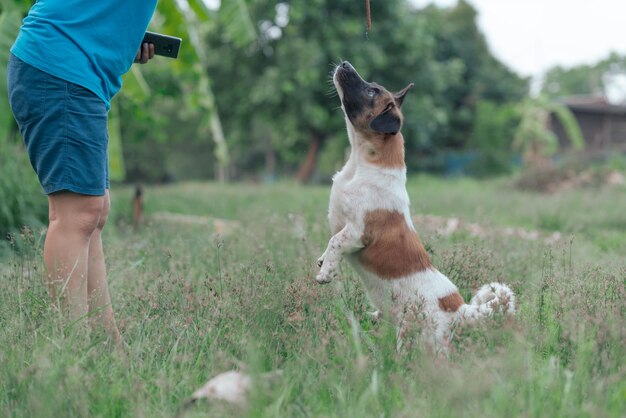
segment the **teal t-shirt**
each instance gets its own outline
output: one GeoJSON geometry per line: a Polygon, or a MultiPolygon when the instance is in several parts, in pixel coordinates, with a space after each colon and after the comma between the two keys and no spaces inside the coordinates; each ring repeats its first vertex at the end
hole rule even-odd
{"type": "Polygon", "coordinates": [[[121,76],[130,69],[157,4],[157,0],[39,0],[33,6],[24,20],[18,36],[11,50],[13,54],[25,62],[40,70],[67,81],[83,86],[96,94],[110,107],[110,100],[121,88],[121,76]]]}

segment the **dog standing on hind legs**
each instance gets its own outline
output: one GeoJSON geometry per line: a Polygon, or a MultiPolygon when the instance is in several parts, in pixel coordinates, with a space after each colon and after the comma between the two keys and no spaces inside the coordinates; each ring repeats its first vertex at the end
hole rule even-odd
{"type": "Polygon", "coordinates": [[[344,62],[335,68],[333,81],[341,101],[351,148],[348,160],[344,166],[333,178],[329,209],[329,220],[332,236],[324,253],[318,260],[319,272],[316,278],[318,283],[330,283],[337,275],[342,257],[349,260],[361,278],[371,301],[383,315],[392,315],[398,325],[398,349],[402,344],[404,316],[405,308],[418,306],[432,323],[432,347],[436,353],[446,352],[453,325],[464,320],[473,321],[499,310],[508,313],[515,312],[515,295],[505,284],[491,283],[480,288],[469,304],[465,303],[456,286],[433,266],[414,228],[410,213],[410,204],[406,188],[406,169],[404,157],[404,140],[400,130],[404,119],[400,108],[407,93],[413,86],[412,83],[394,95],[378,84],[364,81],[349,62],[344,62]]]}

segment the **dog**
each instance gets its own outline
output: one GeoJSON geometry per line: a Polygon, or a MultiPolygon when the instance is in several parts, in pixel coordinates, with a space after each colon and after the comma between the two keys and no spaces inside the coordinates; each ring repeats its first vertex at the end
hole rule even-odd
{"type": "Polygon", "coordinates": [[[434,267],[414,227],[410,213],[410,203],[406,188],[406,170],[404,154],[404,140],[400,131],[403,123],[402,104],[407,93],[413,86],[412,82],[394,95],[378,84],[365,82],[349,62],[345,61],[335,68],[333,81],[341,101],[351,148],[349,158],[341,170],[333,176],[328,217],[332,236],[324,253],[316,262],[320,269],[316,277],[318,284],[330,283],[338,274],[341,260],[347,258],[361,278],[370,301],[378,310],[375,315],[392,315],[397,325],[397,349],[401,350],[407,309],[418,305],[432,325],[429,347],[439,352],[446,352],[454,325],[465,320],[473,321],[498,311],[515,313],[515,295],[507,285],[493,282],[479,289],[469,304],[465,303],[457,287],[443,274],[434,267]]]}

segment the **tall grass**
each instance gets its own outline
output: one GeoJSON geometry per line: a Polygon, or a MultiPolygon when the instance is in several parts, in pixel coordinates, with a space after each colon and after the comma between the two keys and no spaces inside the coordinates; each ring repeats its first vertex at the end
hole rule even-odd
{"type": "Polygon", "coordinates": [[[19,246],[19,231],[14,225],[29,225],[40,228],[47,216],[47,204],[41,188],[28,162],[25,153],[12,143],[0,143],[0,256],[6,255],[6,235],[13,235],[12,239],[18,239],[15,243],[19,246]]]}
{"type": "MultiPolygon", "coordinates": [[[[282,368],[283,378],[271,385],[257,384],[246,406],[238,408],[203,401],[183,412],[185,417],[459,417],[463,416],[594,417],[623,417],[626,403],[625,333],[626,265],[619,248],[601,247],[611,225],[620,219],[611,207],[624,203],[623,192],[585,190],[544,197],[511,191],[506,179],[483,183],[416,178],[409,183],[414,212],[460,217],[476,222],[537,228],[556,212],[566,237],[556,244],[495,236],[481,240],[464,233],[443,236],[424,225],[417,226],[437,265],[452,277],[467,296],[477,285],[496,279],[511,284],[519,296],[519,314],[513,318],[494,317],[480,325],[458,329],[449,361],[433,361],[417,339],[406,353],[396,354],[394,325],[383,319],[375,324],[367,313],[371,309],[356,274],[345,264],[339,281],[325,287],[315,284],[313,265],[329,238],[326,223],[328,187],[266,186],[187,184],[146,190],[147,223],[136,231],[129,227],[130,190],[118,189],[113,192],[113,211],[105,240],[112,297],[121,331],[127,344],[127,361],[110,352],[97,335],[86,335],[80,326],[62,322],[49,304],[42,276],[40,233],[23,233],[30,250],[9,256],[0,271],[0,417],[174,417],[186,398],[212,375],[235,368],[256,374],[282,368]],[[150,214],[165,211],[207,216],[206,225],[150,221],[150,214]],[[236,233],[216,237],[211,217],[232,219],[241,223],[236,233]],[[588,200],[595,201],[596,213],[587,212],[588,200]]],[[[618,243],[626,239],[624,230],[613,236],[618,243]]]]}

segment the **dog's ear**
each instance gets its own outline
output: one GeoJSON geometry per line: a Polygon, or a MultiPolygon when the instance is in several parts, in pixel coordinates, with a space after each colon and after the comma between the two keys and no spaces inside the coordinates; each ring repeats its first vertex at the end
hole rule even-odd
{"type": "Polygon", "coordinates": [[[397,133],[400,129],[401,125],[401,120],[397,113],[389,109],[376,117],[370,122],[369,127],[376,132],[389,134],[393,134],[397,133]]]}
{"type": "Polygon", "coordinates": [[[394,97],[399,107],[400,106],[401,106],[408,91],[414,87],[414,83],[410,83],[410,84],[400,91],[394,94],[394,97]]]}

